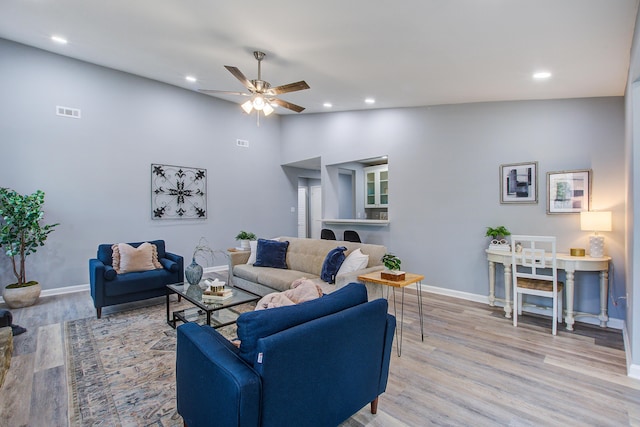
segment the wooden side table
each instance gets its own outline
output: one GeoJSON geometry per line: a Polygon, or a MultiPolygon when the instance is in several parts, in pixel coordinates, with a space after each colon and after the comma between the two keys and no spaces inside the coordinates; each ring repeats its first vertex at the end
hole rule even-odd
{"type": "MultiPolygon", "coordinates": [[[[401,308],[400,331],[396,329],[397,345],[397,350],[398,356],[401,356],[403,331],[404,305],[404,291],[407,286],[416,283],[420,321],[421,337],[422,341],[424,341],[423,321],[423,311],[421,285],[424,279],[424,275],[409,273],[405,273],[405,280],[397,281],[388,280],[381,277],[381,272],[379,271],[358,276],[358,281],[384,285],[393,288],[393,296],[394,314],[397,319],[396,288],[402,288],[401,301],[401,308]]],[[[388,298],[388,291],[387,293],[387,300],[388,298]]]]}

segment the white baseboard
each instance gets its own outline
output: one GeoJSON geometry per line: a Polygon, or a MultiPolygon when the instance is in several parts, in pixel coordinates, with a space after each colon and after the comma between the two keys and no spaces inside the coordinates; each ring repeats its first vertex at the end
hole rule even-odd
{"type": "MultiPolygon", "coordinates": [[[[428,292],[467,300],[480,303],[489,304],[488,296],[469,293],[428,285],[422,285],[422,289],[428,292]]],[[[577,322],[599,326],[600,324],[599,320],[594,317],[587,317],[593,314],[577,312],[575,316],[576,323],[577,322]]],[[[524,311],[536,314],[547,315],[550,317],[550,309],[537,306],[528,306],[523,307],[524,311]]],[[[607,324],[609,328],[622,330],[625,323],[623,319],[614,318],[610,318],[607,324]]],[[[504,306],[504,300],[498,299],[496,297],[496,306],[504,306]]],[[[416,288],[412,284],[410,287],[416,288]]]]}
{"type": "MultiPolygon", "coordinates": [[[[48,289],[42,290],[41,295],[42,297],[68,294],[77,292],[81,292],[90,290],[90,284],[80,284],[82,285],[77,285],[58,288],[48,289]]],[[[227,270],[228,266],[226,265],[207,267],[203,269],[203,273],[215,272],[227,270]]],[[[4,299],[0,296],[0,303],[4,303],[4,299]]]]}

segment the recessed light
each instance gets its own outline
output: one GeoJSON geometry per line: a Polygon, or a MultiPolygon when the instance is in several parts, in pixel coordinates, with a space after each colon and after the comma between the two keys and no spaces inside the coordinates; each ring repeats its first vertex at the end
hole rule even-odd
{"type": "Polygon", "coordinates": [[[331,108],[332,106],[333,105],[329,102],[326,102],[322,105],[326,108],[331,108]]]}
{"type": "Polygon", "coordinates": [[[533,74],[533,78],[538,80],[550,78],[552,74],[550,72],[544,71],[540,71],[542,72],[537,72],[533,74]]]}
{"type": "Polygon", "coordinates": [[[64,38],[59,36],[52,36],[51,39],[53,41],[60,44],[66,44],[68,43],[67,39],[64,38]]]}
{"type": "Polygon", "coordinates": [[[191,76],[186,76],[185,79],[186,80],[192,83],[198,82],[197,81],[197,79],[195,77],[191,76]]]}
{"type": "Polygon", "coordinates": [[[375,103],[375,99],[371,98],[366,98],[365,101],[365,103],[369,104],[373,104],[375,103]]]}

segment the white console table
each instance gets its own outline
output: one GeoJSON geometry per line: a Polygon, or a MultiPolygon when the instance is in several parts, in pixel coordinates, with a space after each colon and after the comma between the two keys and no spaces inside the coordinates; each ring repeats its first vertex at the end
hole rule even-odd
{"type": "MultiPolygon", "coordinates": [[[[557,261],[557,268],[565,271],[566,275],[565,285],[566,293],[566,330],[573,330],[573,325],[575,321],[574,302],[574,289],[575,283],[574,279],[576,271],[586,271],[599,272],[600,280],[600,313],[592,315],[580,312],[580,316],[592,316],[600,319],[600,327],[606,327],[608,320],[608,274],[610,257],[595,258],[588,256],[574,256],[558,253],[556,257],[557,261]]],[[[489,302],[491,306],[495,305],[495,264],[500,262],[504,267],[505,299],[505,317],[510,318],[512,312],[511,297],[512,287],[511,252],[502,250],[486,249],[489,266],[489,302]]]]}

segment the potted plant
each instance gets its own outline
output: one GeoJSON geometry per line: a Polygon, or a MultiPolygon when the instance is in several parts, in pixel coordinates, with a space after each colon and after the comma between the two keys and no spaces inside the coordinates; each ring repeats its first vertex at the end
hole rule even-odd
{"type": "Polygon", "coordinates": [[[383,264],[386,268],[386,270],[381,272],[381,277],[384,279],[396,281],[404,280],[406,274],[402,271],[400,271],[401,265],[401,261],[396,255],[389,253],[383,255],[381,260],[383,264]]]}
{"type": "Polygon", "coordinates": [[[506,236],[511,235],[510,231],[504,226],[499,226],[494,228],[490,227],[487,227],[487,230],[485,236],[494,239],[500,240],[505,238],[506,236]]]}
{"type": "Polygon", "coordinates": [[[58,224],[42,225],[41,221],[44,215],[43,207],[45,192],[38,190],[30,195],[22,195],[13,190],[6,188],[0,188],[0,216],[2,220],[0,231],[0,246],[11,259],[14,274],[18,282],[6,286],[3,291],[3,297],[9,308],[17,308],[29,306],[35,303],[40,295],[41,287],[37,281],[27,281],[25,263],[27,256],[36,252],[38,247],[43,246],[48,236],[58,224]]]}
{"type": "Polygon", "coordinates": [[[498,226],[494,228],[492,227],[488,227],[484,236],[489,237],[492,239],[489,246],[492,249],[498,249],[509,250],[509,244],[505,238],[507,236],[512,234],[505,226],[498,226]]]}
{"type": "Polygon", "coordinates": [[[240,248],[243,250],[250,250],[250,243],[248,243],[252,240],[256,240],[257,238],[255,234],[251,232],[241,231],[240,231],[237,236],[236,235],[235,239],[240,241],[240,248]]]}

